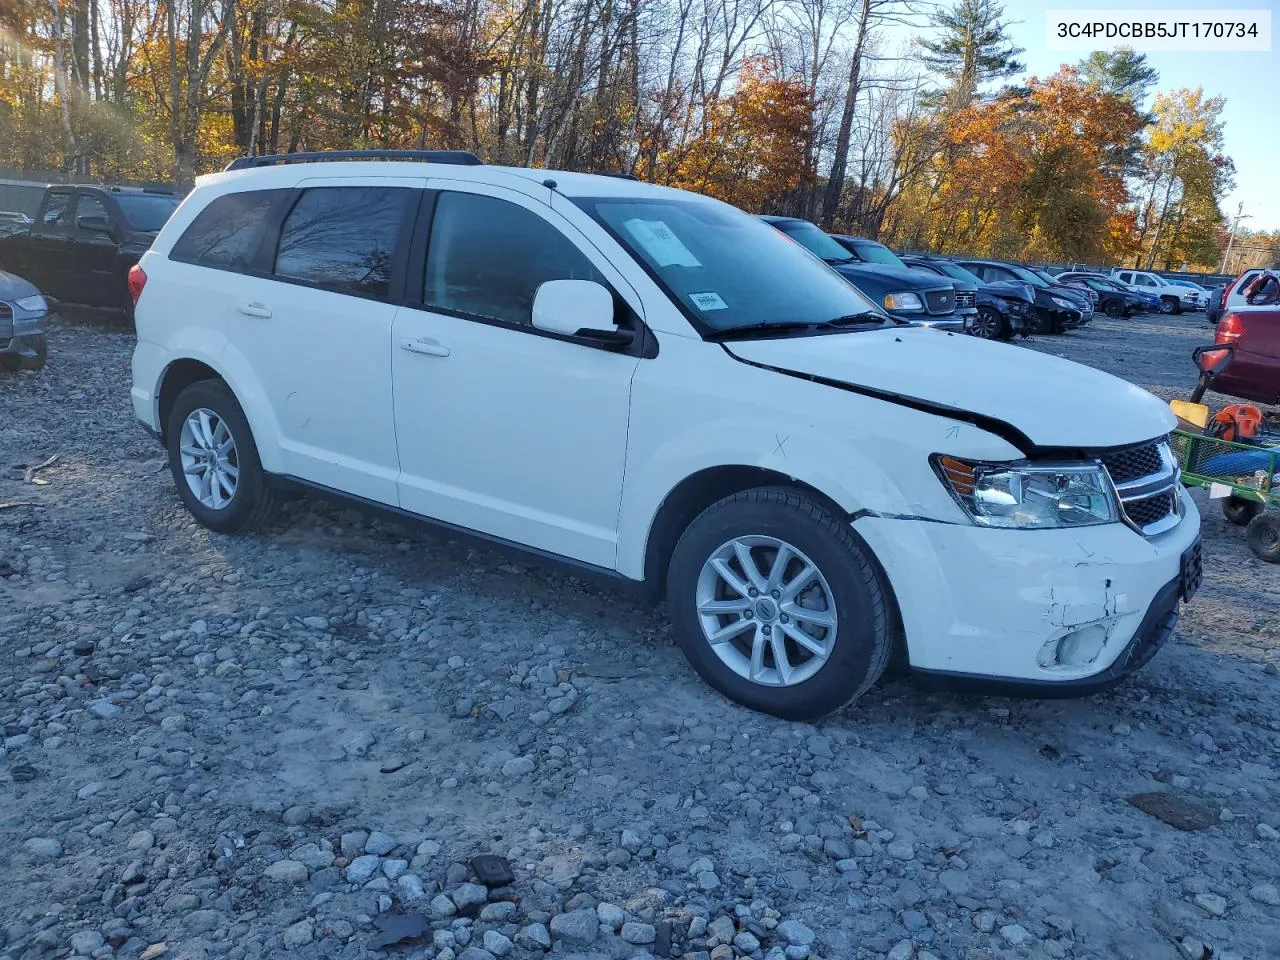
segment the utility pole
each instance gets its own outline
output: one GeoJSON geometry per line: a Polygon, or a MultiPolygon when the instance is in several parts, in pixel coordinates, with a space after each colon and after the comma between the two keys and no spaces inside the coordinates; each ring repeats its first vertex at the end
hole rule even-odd
{"type": "Polygon", "coordinates": [[[1238,208],[1229,237],[1229,241],[1222,262],[1219,273],[1225,275],[1227,268],[1238,226],[1241,219],[1247,219],[1252,217],[1242,214],[1243,206],[1243,200],[1238,204],[1238,208]]]}

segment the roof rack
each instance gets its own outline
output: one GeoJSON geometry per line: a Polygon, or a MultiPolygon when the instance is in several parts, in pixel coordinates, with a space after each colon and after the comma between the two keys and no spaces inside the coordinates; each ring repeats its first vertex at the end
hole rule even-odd
{"type": "Polygon", "coordinates": [[[327,162],[349,160],[391,160],[425,162],[471,166],[484,164],[482,160],[473,153],[459,150],[347,150],[343,151],[317,151],[243,157],[234,160],[224,169],[228,171],[294,163],[327,162]]]}
{"type": "Polygon", "coordinates": [[[639,182],[639,178],[633,174],[620,172],[599,172],[596,175],[639,182]]]}

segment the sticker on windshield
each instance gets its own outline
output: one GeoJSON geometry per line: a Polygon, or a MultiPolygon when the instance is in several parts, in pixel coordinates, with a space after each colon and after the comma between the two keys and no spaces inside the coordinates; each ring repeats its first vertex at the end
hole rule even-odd
{"type": "Polygon", "coordinates": [[[624,226],[633,238],[654,261],[658,267],[673,266],[696,267],[703,266],[664,221],[635,218],[625,222],[624,226]]]}
{"type": "Polygon", "coordinates": [[[727,309],[728,306],[718,293],[713,292],[689,293],[689,298],[699,310],[708,311],[727,309]]]}

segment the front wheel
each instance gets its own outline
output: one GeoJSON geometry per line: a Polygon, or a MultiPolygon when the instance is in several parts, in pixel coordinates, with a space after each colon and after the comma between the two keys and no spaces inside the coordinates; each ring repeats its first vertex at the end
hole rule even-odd
{"type": "Polygon", "coordinates": [[[1160,302],[1160,313],[1167,315],[1172,315],[1180,312],[1180,305],[1172,298],[1162,298],[1160,302]]]}
{"type": "Polygon", "coordinates": [[[706,682],[726,696],[750,708],[788,719],[811,721],[856,700],[883,675],[892,648],[887,596],[870,553],[850,529],[816,502],[786,488],[760,488],[737,493],[710,506],[689,525],[676,546],[668,572],[667,599],[677,638],[692,666],[706,682]]]}
{"type": "Polygon", "coordinates": [[[996,311],[989,307],[980,307],[971,329],[972,335],[981,339],[1006,339],[1004,318],[996,311]]]}
{"type": "Polygon", "coordinates": [[[1106,314],[1113,319],[1120,319],[1124,318],[1126,311],[1125,304],[1119,300],[1109,300],[1106,305],[1105,310],[1106,314]]]}
{"type": "Polygon", "coordinates": [[[169,465],[179,496],[191,514],[204,526],[219,532],[232,532],[264,524],[274,510],[276,499],[264,473],[247,419],[229,388],[219,380],[203,380],[190,385],[180,393],[170,414],[166,434],[169,465]]]}
{"type": "Polygon", "coordinates": [[[1280,563],[1280,521],[1271,515],[1261,514],[1252,519],[1246,531],[1246,540],[1257,557],[1272,563],[1280,563]]]}

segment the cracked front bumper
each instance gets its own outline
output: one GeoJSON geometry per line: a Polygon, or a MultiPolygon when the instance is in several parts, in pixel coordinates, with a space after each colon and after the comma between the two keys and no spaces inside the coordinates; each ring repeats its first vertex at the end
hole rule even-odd
{"type": "Polygon", "coordinates": [[[1067,530],[1008,530],[865,515],[853,525],[881,562],[898,603],[913,671],[988,686],[992,681],[1035,689],[1044,696],[1049,687],[1061,687],[1062,694],[1102,688],[1148,660],[1176,623],[1177,591],[1170,605],[1166,595],[1181,576],[1182,555],[1198,540],[1200,516],[1190,498],[1182,491],[1184,519],[1168,532],[1147,539],[1121,523],[1067,530]],[[1077,662],[1045,662],[1044,649],[1090,626],[1103,636],[1096,654],[1077,662]]]}

